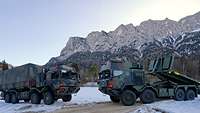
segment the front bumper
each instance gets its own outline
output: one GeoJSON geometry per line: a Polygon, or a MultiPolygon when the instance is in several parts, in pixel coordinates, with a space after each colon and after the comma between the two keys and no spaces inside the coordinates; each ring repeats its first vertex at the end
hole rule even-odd
{"type": "Polygon", "coordinates": [[[74,86],[68,86],[66,87],[59,87],[59,89],[57,89],[57,95],[60,96],[70,95],[76,93],[80,90],[80,87],[74,86]]]}

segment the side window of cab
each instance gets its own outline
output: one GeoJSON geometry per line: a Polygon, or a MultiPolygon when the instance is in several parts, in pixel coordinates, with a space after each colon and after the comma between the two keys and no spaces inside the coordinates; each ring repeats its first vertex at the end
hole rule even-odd
{"type": "Polygon", "coordinates": [[[123,74],[124,72],[121,70],[113,70],[113,76],[118,76],[123,74]]]}

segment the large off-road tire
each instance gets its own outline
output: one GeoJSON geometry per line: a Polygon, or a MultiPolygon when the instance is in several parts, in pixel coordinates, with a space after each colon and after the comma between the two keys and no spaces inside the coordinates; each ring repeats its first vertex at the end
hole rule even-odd
{"type": "Polygon", "coordinates": [[[19,101],[16,94],[14,93],[12,94],[11,95],[11,100],[12,104],[20,103],[19,102],[19,101]]]}
{"type": "Polygon", "coordinates": [[[153,90],[149,89],[145,89],[140,96],[140,101],[141,99],[142,103],[146,104],[151,103],[155,101],[156,96],[153,90]]]}
{"type": "Polygon", "coordinates": [[[44,99],[42,100],[44,100],[44,104],[49,105],[53,104],[55,100],[53,94],[49,91],[45,92],[43,94],[44,99]]]}
{"type": "Polygon", "coordinates": [[[67,102],[71,101],[72,97],[72,95],[67,95],[63,97],[62,98],[63,102],[67,102]]]}
{"type": "Polygon", "coordinates": [[[120,102],[120,98],[116,96],[110,96],[111,101],[115,103],[119,103],[120,102]]]}
{"type": "Polygon", "coordinates": [[[41,102],[41,98],[39,93],[35,92],[34,91],[31,95],[31,103],[34,104],[40,104],[41,102]]]}
{"type": "Polygon", "coordinates": [[[120,99],[123,105],[128,106],[134,105],[136,102],[136,95],[133,91],[129,90],[127,90],[123,91],[123,93],[121,95],[120,99]]]}
{"type": "Polygon", "coordinates": [[[175,100],[180,101],[184,101],[186,96],[184,90],[182,89],[177,89],[176,93],[175,94],[175,100]]]}
{"type": "Polygon", "coordinates": [[[194,100],[195,98],[195,94],[194,90],[190,89],[186,92],[186,95],[185,99],[188,100],[194,100]]]}
{"type": "Polygon", "coordinates": [[[4,98],[5,99],[5,103],[11,103],[11,95],[8,93],[7,92],[4,98]]]}

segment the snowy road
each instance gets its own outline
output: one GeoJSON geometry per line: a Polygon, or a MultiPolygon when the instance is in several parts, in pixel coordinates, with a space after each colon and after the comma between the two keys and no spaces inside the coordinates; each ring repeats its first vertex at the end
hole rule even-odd
{"type": "Polygon", "coordinates": [[[200,97],[196,98],[195,100],[191,101],[182,101],[168,100],[157,102],[150,104],[143,105],[136,111],[131,113],[133,113],[160,113],[155,111],[160,111],[164,113],[200,113],[200,97]]]}
{"type": "Polygon", "coordinates": [[[81,90],[75,95],[73,95],[72,100],[71,102],[64,102],[61,100],[59,100],[52,105],[44,105],[43,103],[39,105],[35,105],[28,103],[20,102],[22,103],[16,104],[11,104],[5,103],[2,99],[0,102],[0,113],[14,113],[31,112],[48,112],[55,111],[55,110],[63,108],[67,106],[69,107],[70,106],[86,104],[90,103],[105,102],[110,101],[108,96],[104,95],[105,94],[100,93],[96,87],[81,87],[81,90]]]}
{"type": "Polygon", "coordinates": [[[39,105],[34,105],[27,103],[20,102],[19,104],[9,104],[5,103],[2,99],[0,102],[0,113],[39,113],[43,112],[62,113],[68,112],[66,113],[160,113],[159,111],[170,113],[191,113],[189,112],[196,113],[200,113],[200,97],[192,101],[181,101],[167,100],[156,102],[151,104],[143,105],[138,102],[136,105],[132,106],[123,106],[120,104],[114,104],[110,102],[109,96],[103,95],[105,94],[100,93],[96,87],[81,87],[81,90],[75,95],[73,95],[73,98],[71,102],[62,102],[62,100],[59,100],[52,105],[44,105],[43,103],[39,105]]]}
{"type": "Polygon", "coordinates": [[[81,105],[73,106],[64,108],[64,109],[57,110],[51,113],[128,113],[134,111],[140,107],[138,106],[142,105],[138,103],[136,105],[132,106],[123,106],[120,104],[118,104],[110,102],[105,102],[101,103],[89,104],[81,105]]]}

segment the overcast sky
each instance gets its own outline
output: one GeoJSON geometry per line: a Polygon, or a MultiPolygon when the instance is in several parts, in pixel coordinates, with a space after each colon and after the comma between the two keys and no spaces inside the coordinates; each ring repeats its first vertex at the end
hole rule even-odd
{"type": "Polygon", "coordinates": [[[58,56],[61,50],[65,45],[69,37],[73,36],[77,36],[86,37],[89,32],[94,31],[99,31],[103,30],[108,31],[113,30],[121,24],[127,24],[132,23],[135,25],[139,25],[143,21],[149,19],[154,19],[158,20],[167,18],[175,20],[178,20],[183,17],[189,15],[196,13],[200,10],[200,0],[0,0],[0,60],[5,59],[7,62],[16,66],[31,62],[42,65],[46,63],[50,58],[54,56],[58,56]]]}

